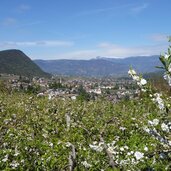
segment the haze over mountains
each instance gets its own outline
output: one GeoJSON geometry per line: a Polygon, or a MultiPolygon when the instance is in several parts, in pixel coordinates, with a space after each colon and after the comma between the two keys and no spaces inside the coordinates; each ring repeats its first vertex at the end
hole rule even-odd
{"type": "Polygon", "coordinates": [[[122,59],[120,58],[114,58],[98,57],[93,59],[87,60],[72,60],[68,59],[50,60],[35,60],[33,61],[20,50],[7,50],[3,51],[0,51],[0,73],[4,73],[20,75],[27,76],[33,76],[46,77],[50,75],[46,73],[61,75],[74,76],[93,76],[98,77],[103,76],[101,77],[108,76],[127,76],[127,73],[131,65],[136,71],[142,73],[146,73],[158,71],[159,70],[154,67],[160,65],[159,56],[150,56],[146,57],[146,56],[131,57],[122,59]]]}
{"type": "Polygon", "coordinates": [[[54,74],[68,75],[75,76],[126,76],[128,71],[131,66],[139,72],[142,73],[146,73],[158,71],[159,70],[154,67],[160,65],[159,58],[160,57],[156,55],[157,56],[142,56],[123,58],[125,59],[117,58],[111,58],[99,57],[94,59],[88,60],[71,60],[67,59],[53,60],[34,60],[35,63],[46,72],[54,74]]]}

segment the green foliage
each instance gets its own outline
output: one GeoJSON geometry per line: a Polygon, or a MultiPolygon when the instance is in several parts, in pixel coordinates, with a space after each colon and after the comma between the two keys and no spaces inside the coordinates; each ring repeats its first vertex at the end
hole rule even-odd
{"type": "MultiPolygon", "coordinates": [[[[39,85],[28,85],[27,90],[25,90],[26,93],[31,94],[38,94],[40,92],[41,88],[39,85]]],[[[22,91],[22,86],[21,89],[22,91]]]]}
{"type": "Polygon", "coordinates": [[[90,100],[90,96],[83,87],[81,84],[80,87],[78,89],[78,93],[77,100],[84,101],[89,101],[90,100]]]}
{"type": "Polygon", "coordinates": [[[9,90],[7,87],[6,83],[4,81],[0,80],[0,93],[7,93],[9,90]]]}
{"type": "MultiPolygon", "coordinates": [[[[165,71],[169,73],[170,72],[169,67],[170,69],[171,59],[171,47],[170,45],[167,51],[168,52],[164,54],[166,55],[160,55],[159,60],[160,58],[160,60],[163,65],[164,66],[158,66],[156,67],[162,69],[167,70],[165,71]]],[[[171,42],[171,38],[169,36],[169,42],[171,42]]]]}
{"type": "Polygon", "coordinates": [[[50,83],[49,86],[50,89],[62,89],[67,87],[58,82],[52,82],[54,83],[50,83]]]}
{"type": "Polygon", "coordinates": [[[0,51],[0,65],[1,63],[0,69],[0,73],[4,73],[11,74],[20,75],[30,77],[38,76],[41,77],[50,77],[50,74],[48,74],[44,72],[29,58],[22,52],[18,50],[6,50],[4,51],[0,51]]]}
{"type": "MultiPolygon", "coordinates": [[[[144,127],[148,125],[149,120],[163,117],[152,101],[147,97],[138,101],[124,101],[114,105],[107,101],[101,100],[85,102],[59,99],[49,100],[46,98],[39,98],[32,94],[32,95],[17,93],[10,95],[0,95],[0,137],[1,141],[0,148],[0,170],[28,170],[68,170],[68,160],[71,150],[70,143],[74,145],[76,150],[76,165],[74,170],[87,170],[87,169],[83,163],[85,161],[92,166],[88,170],[113,170],[109,164],[109,159],[104,149],[97,151],[90,147],[92,145],[98,145],[101,141],[101,135],[107,145],[107,146],[113,149],[113,159],[119,163],[115,170],[142,170],[146,168],[151,168],[155,170],[164,170],[170,163],[170,158],[161,159],[159,156],[159,151],[166,150],[167,146],[162,146],[155,138],[144,131],[144,127]],[[143,152],[144,156],[141,160],[136,160],[133,154],[137,151],[143,152]],[[70,124],[68,128],[66,121],[66,114],[70,115],[70,124]],[[148,151],[143,150],[148,146],[148,151]]],[[[160,123],[156,128],[161,134],[165,133],[160,129],[160,123]]]]}

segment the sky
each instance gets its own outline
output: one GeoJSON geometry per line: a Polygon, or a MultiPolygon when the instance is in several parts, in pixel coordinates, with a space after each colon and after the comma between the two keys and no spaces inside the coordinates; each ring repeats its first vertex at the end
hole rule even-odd
{"type": "Polygon", "coordinates": [[[171,0],[0,0],[0,50],[13,49],[17,49],[21,50],[32,59],[89,59],[99,57],[103,57],[120,58],[132,56],[140,56],[159,55],[167,50],[168,44],[168,36],[171,35],[171,0]]]}

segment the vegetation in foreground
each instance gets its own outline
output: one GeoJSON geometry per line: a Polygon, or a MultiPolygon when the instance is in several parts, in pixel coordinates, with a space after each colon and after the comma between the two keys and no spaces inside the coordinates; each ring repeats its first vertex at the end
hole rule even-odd
{"type": "MultiPolygon", "coordinates": [[[[0,149],[0,170],[68,170],[71,166],[76,170],[112,170],[112,167],[118,170],[137,170],[142,169],[161,170],[165,170],[169,169],[170,157],[169,147],[167,143],[158,141],[155,137],[148,133],[147,129],[156,130],[162,136],[169,132],[170,128],[162,130],[162,126],[165,115],[160,112],[154,103],[147,98],[141,99],[138,101],[124,101],[114,105],[109,102],[101,100],[93,102],[86,102],[66,100],[56,99],[48,101],[48,98],[32,96],[25,94],[15,94],[9,95],[5,94],[1,94],[0,99],[0,138],[1,142],[0,149]]],[[[168,123],[170,119],[170,112],[168,115],[168,123]]]]}

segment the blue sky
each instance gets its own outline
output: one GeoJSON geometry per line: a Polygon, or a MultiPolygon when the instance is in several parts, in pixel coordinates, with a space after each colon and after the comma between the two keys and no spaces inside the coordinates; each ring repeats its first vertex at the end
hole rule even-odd
{"type": "Polygon", "coordinates": [[[167,36],[171,35],[171,15],[170,11],[171,4],[171,0],[0,0],[0,50],[11,49],[20,49],[32,59],[87,59],[94,58],[98,56],[113,57],[124,57],[141,55],[152,55],[159,54],[167,49],[167,36]]]}

